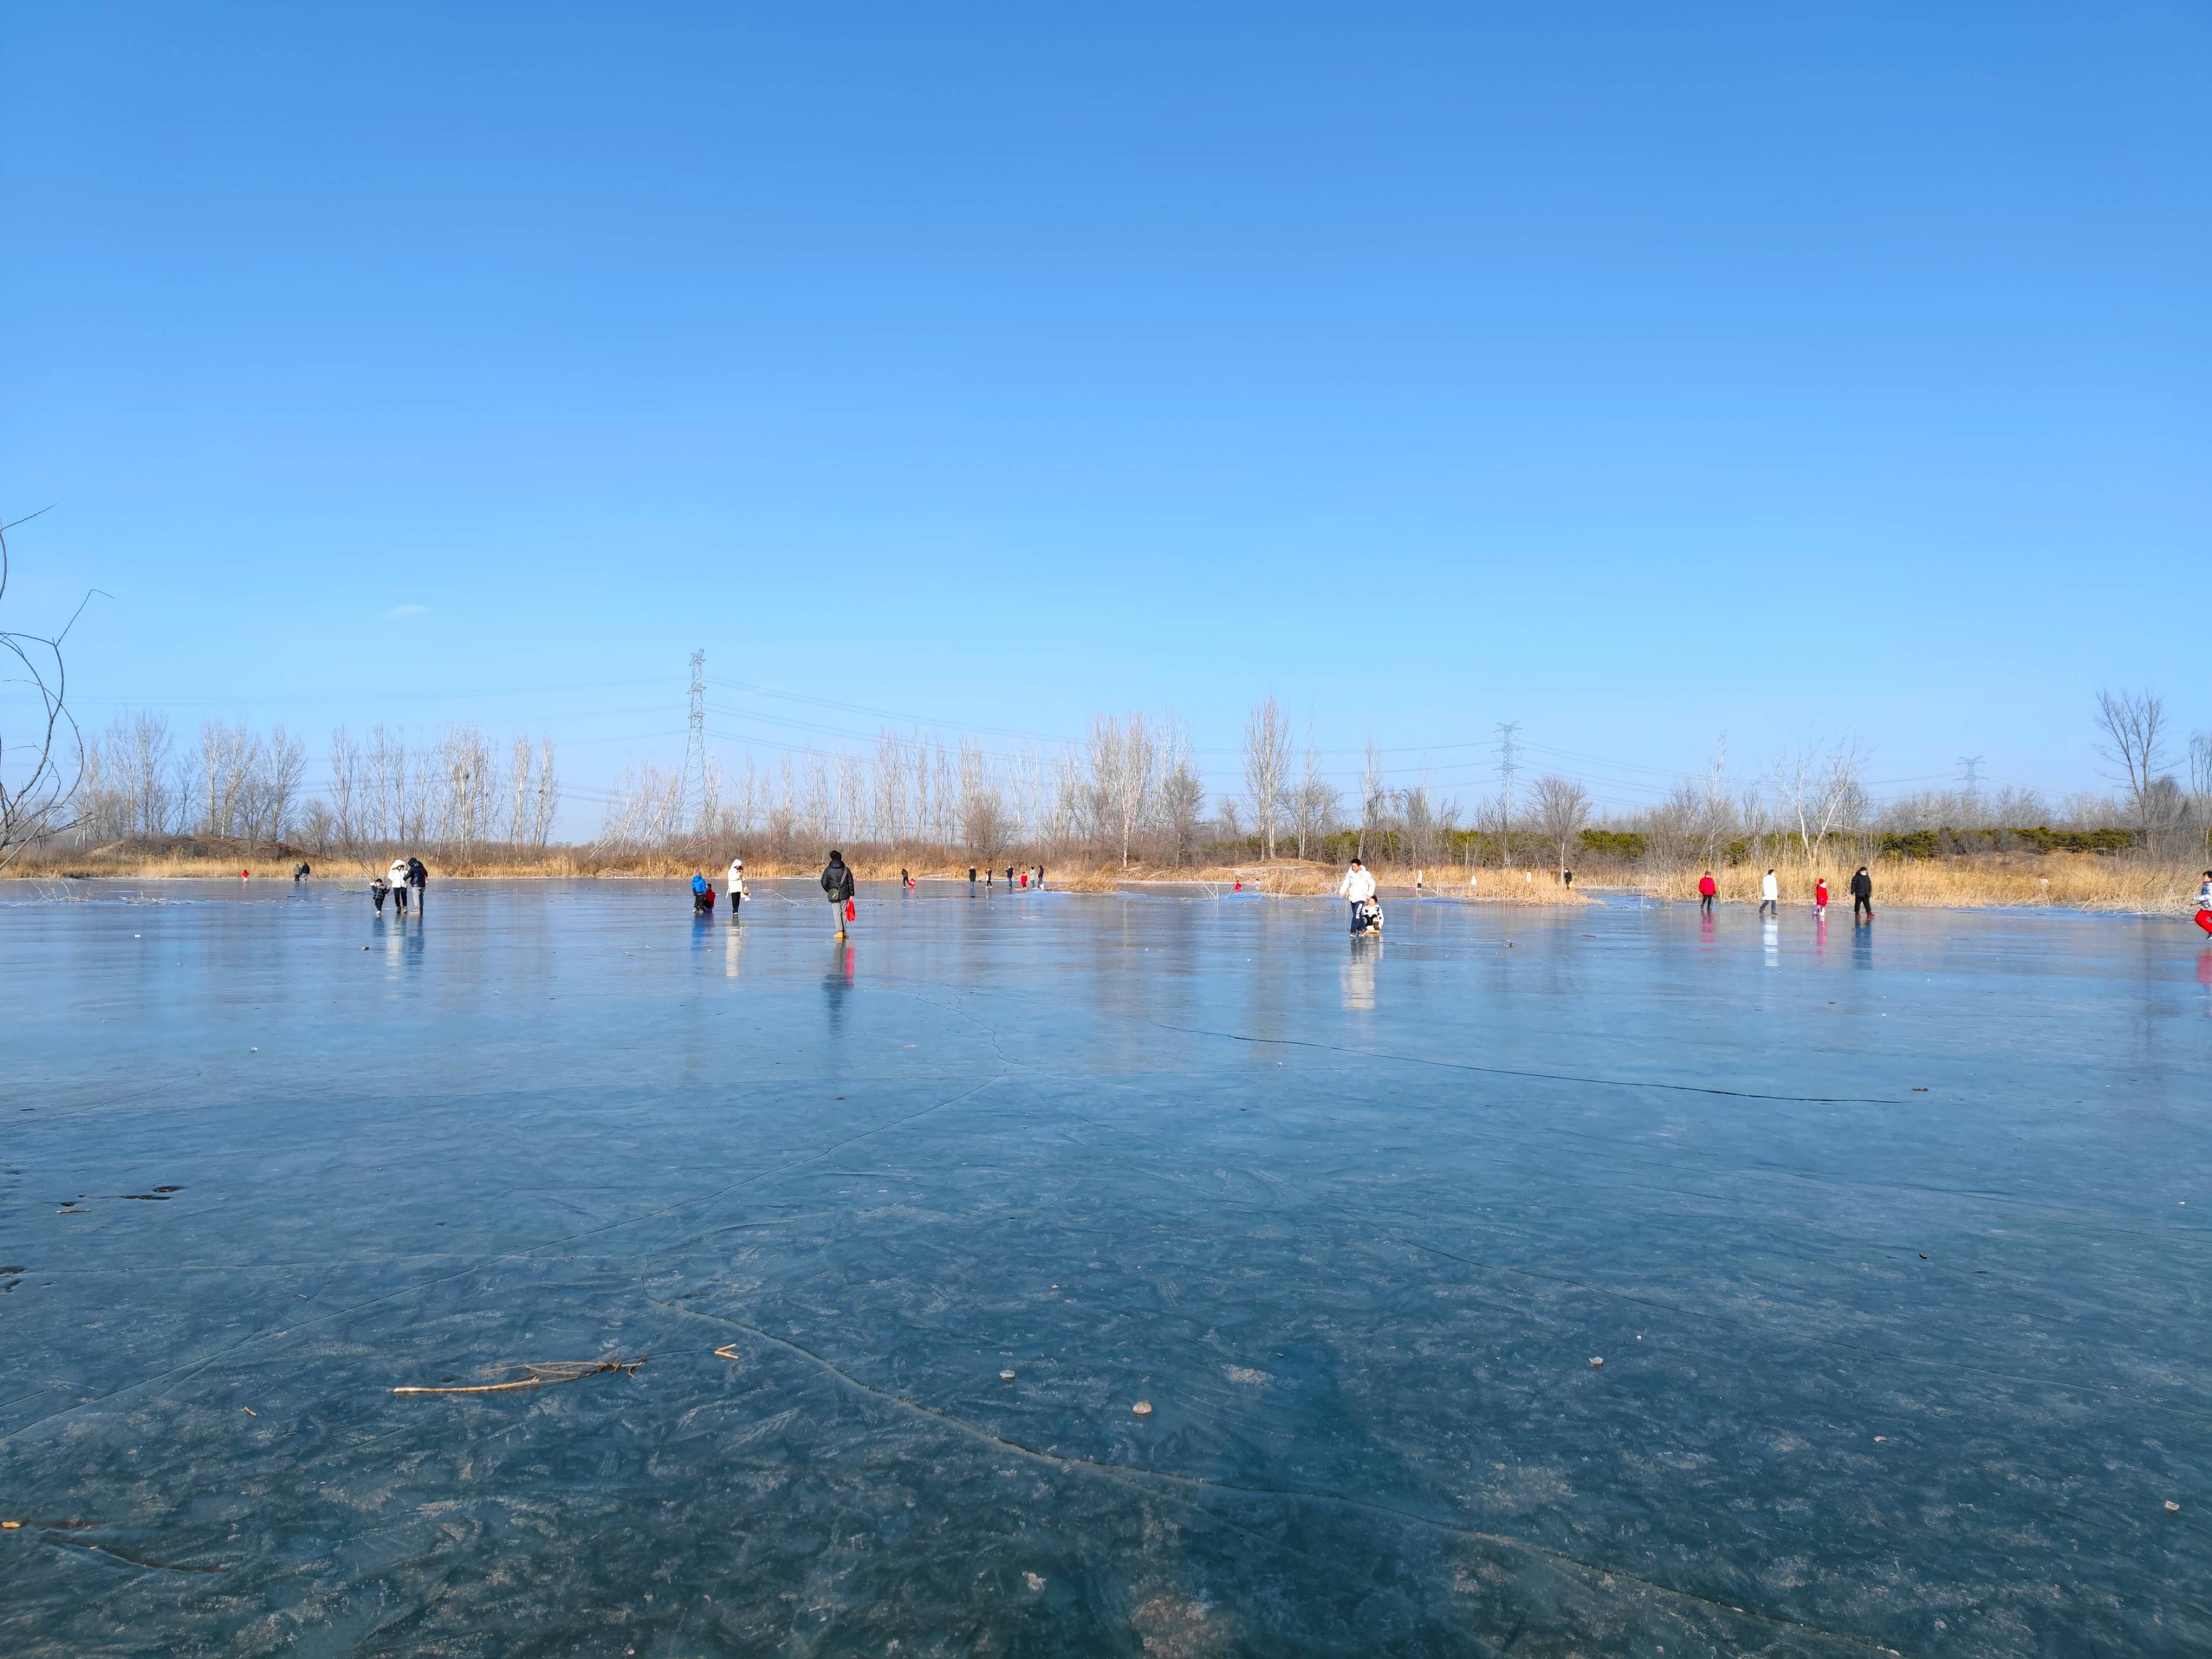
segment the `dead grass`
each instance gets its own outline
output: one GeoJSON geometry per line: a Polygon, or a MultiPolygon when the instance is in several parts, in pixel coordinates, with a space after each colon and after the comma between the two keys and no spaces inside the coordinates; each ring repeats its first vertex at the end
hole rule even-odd
{"type": "MultiPolygon", "coordinates": [[[[15,877],[159,879],[234,879],[246,869],[257,878],[287,879],[297,861],[307,860],[318,879],[365,884],[391,862],[391,848],[349,857],[222,838],[179,837],[120,842],[94,849],[37,849],[4,872],[15,877]]],[[[495,847],[471,858],[434,850],[425,856],[434,880],[506,878],[684,879],[700,868],[720,887],[728,854],[706,860],[670,852],[614,852],[586,848],[556,848],[520,854],[495,847]]],[[[1107,892],[1148,885],[1179,884],[1249,890],[1276,896],[1334,896],[1343,873],[1342,866],[1287,859],[1260,863],[1175,867],[1104,862],[1047,866],[1048,885],[1060,891],[1107,892]]],[[[1456,900],[1519,905],[1583,904],[1593,899],[1561,885],[1552,872],[1483,870],[1471,890],[1464,869],[1445,868],[1423,872],[1425,895],[1456,900]]],[[[910,850],[872,855],[856,848],[848,860],[862,881],[895,880],[903,866],[918,879],[965,881],[968,860],[910,850]]],[[[821,860],[787,860],[748,854],[745,873],[755,879],[817,877],[821,860]]],[[[1386,897],[1415,892],[1413,869],[1378,867],[1374,872],[1386,897]]],[[[1017,870],[1036,861],[1015,857],[1017,870]]]]}
{"type": "MultiPolygon", "coordinates": [[[[1126,870],[1110,863],[1061,876],[1047,868],[1051,884],[1066,890],[1107,891],[1144,885],[1199,884],[1255,891],[1274,896],[1335,896],[1344,873],[1343,866],[1294,860],[1279,860],[1271,862],[1182,868],[1137,866],[1126,870]]],[[[1467,870],[1448,867],[1421,872],[1423,896],[1468,902],[1521,905],[1578,905],[1595,902],[1589,896],[1563,886],[1551,872],[1480,871],[1478,886],[1468,888],[1467,870]]],[[[1383,898],[1416,893],[1414,869],[1376,866],[1373,870],[1383,898]]]]}
{"type": "MultiPolygon", "coordinates": [[[[1875,906],[1915,908],[2041,906],[2145,914],[2172,913],[2192,908],[2202,866],[2110,855],[2056,853],[2048,854],[1978,854],[1947,860],[1877,859],[1869,863],[1875,906]]],[[[1783,904],[1809,908],[1817,876],[1827,877],[1832,905],[1849,910],[1848,880],[1860,860],[1841,854],[1816,870],[1803,860],[1779,859],[1776,866],[1783,904]]],[[[1693,903],[1702,869],[1692,867],[1630,878],[1620,884],[1656,897],[1693,903]]],[[[1756,904],[1763,867],[1748,865],[1715,871],[1723,902],[1756,904]]]]}
{"type": "MultiPolygon", "coordinates": [[[[2192,908],[2202,861],[2156,861],[2122,855],[1980,854],[1948,860],[1877,859],[1871,866],[1877,908],[1966,908],[2046,906],[2113,912],[2172,914],[2192,908]]],[[[319,878],[364,884],[391,860],[390,849],[349,858],[219,838],[173,837],[118,842],[92,850],[33,849],[0,875],[45,878],[82,877],[143,880],[230,878],[248,869],[258,878],[284,879],[303,858],[319,878]]],[[[1584,873],[1583,884],[1568,889],[1550,871],[1446,866],[1423,871],[1425,895],[1464,902],[1525,906],[1579,905],[1595,902],[1593,890],[1623,889],[1693,903],[1700,869],[1584,873]]],[[[1107,862],[1047,866],[1054,890],[1096,893],[1175,883],[1249,890],[1276,896],[1334,896],[1343,872],[1341,866],[1285,858],[1274,861],[1177,868],[1107,862]]],[[[493,878],[683,879],[701,866],[719,884],[728,854],[705,862],[678,854],[563,847],[520,854],[495,847],[468,859],[438,851],[427,857],[435,880],[493,878]]],[[[965,881],[966,859],[908,848],[875,855],[857,848],[849,861],[862,881],[893,880],[903,866],[918,878],[965,881]]],[[[1785,854],[1777,866],[1784,904],[1809,908],[1816,874],[1827,875],[1833,905],[1849,910],[1848,879],[1857,860],[1840,852],[1820,871],[1785,854]]],[[[1723,902],[1756,903],[1760,867],[1743,865],[1716,871],[1723,902]]],[[[816,877],[821,862],[747,856],[747,874],[757,879],[816,877]]],[[[1415,891],[1411,867],[1379,867],[1375,872],[1386,897],[1415,891]]]]}

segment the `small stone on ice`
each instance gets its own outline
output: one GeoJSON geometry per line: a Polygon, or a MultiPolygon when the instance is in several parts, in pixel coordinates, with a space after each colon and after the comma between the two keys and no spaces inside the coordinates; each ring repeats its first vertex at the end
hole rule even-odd
{"type": "Polygon", "coordinates": [[[1879,1435],[1874,1437],[1876,1443],[1886,1443],[1887,1437],[1879,1435]]]}
{"type": "Polygon", "coordinates": [[[1589,1363],[1592,1368],[1602,1368],[1605,1362],[1601,1357],[1592,1357],[1589,1363]]]}
{"type": "Polygon", "coordinates": [[[1152,1407],[1149,1401],[1139,1401],[1133,1407],[1133,1413],[1141,1417],[1152,1414],[1152,1407]]]}
{"type": "Polygon", "coordinates": [[[1002,1370],[1000,1375],[1000,1381],[1008,1382],[1015,1381],[1015,1372],[1011,1370],[1002,1370]]]}
{"type": "Polygon", "coordinates": [[[2166,1500],[2165,1504],[2166,1513],[2177,1514],[2180,1511],[2180,1504],[2175,1500],[2166,1500]]]}

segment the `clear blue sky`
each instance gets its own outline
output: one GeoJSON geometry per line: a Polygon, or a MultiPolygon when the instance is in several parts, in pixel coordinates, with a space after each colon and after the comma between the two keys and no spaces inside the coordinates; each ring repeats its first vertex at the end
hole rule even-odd
{"type": "MultiPolygon", "coordinates": [[[[1097,708],[1177,708],[1227,784],[1244,707],[1271,689],[1334,750],[1376,732],[1448,793],[1479,793],[1465,744],[1510,718],[1625,807],[1726,733],[1742,768],[1808,733],[1858,732],[1886,780],[1948,775],[1971,752],[1994,775],[2063,789],[2094,781],[2087,710],[2100,683],[2160,686],[2185,726],[2212,726],[2206,607],[2212,444],[2212,12],[2201,4],[1107,9],[1079,20],[1024,9],[82,5],[0,11],[0,172],[9,239],[1,283],[0,512],[60,505],[15,534],[22,617],[58,613],[95,585],[71,665],[91,718],[135,702],[323,729],[337,719],[551,731],[580,787],[637,757],[679,755],[685,655],[704,645],[714,676],[964,725],[1074,733],[1097,708]]],[[[869,731],[869,718],[718,690],[720,738],[824,742],[746,710],[869,731]]]]}

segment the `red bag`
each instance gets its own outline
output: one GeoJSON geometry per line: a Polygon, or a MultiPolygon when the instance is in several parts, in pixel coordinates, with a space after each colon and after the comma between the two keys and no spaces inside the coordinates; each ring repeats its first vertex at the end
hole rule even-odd
{"type": "Polygon", "coordinates": [[[845,919],[849,921],[856,919],[856,907],[854,900],[848,898],[845,905],[845,919]]]}

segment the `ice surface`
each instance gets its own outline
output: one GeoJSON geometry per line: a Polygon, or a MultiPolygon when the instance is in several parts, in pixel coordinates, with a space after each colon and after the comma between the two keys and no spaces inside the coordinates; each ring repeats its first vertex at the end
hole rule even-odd
{"type": "Polygon", "coordinates": [[[425,915],[402,922],[328,886],[178,884],[0,907],[0,1650],[11,1654],[2201,1654],[2212,1650],[2212,1326],[2206,1322],[2212,969],[2177,922],[1891,911],[1873,927],[1619,904],[1551,915],[1394,899],[1385,941],[1351,941],[1334,903],[869,889],[845,945],[808,889],[764,883],[740,923],[694,921],[678,884],[432,884],[425,915]],[[394,1386],[504,1381],[524,1364],[621,1355],[644,1369],[487,1396],[394,1396],[394,1386]]]}

